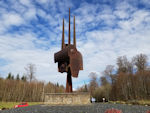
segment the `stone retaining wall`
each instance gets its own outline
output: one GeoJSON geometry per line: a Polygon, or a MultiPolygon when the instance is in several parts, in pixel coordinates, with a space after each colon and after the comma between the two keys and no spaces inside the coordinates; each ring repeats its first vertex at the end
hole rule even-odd
{"type": "Polygon", "coordinates": [[[58,104],[62,105],[60,104],[82,104],[80,105],[85,104],[90,104],[90,94],[88,93],[46,93],[44,96],[44,103],[47,104],[54,104],[54,105],[58,104]]]}

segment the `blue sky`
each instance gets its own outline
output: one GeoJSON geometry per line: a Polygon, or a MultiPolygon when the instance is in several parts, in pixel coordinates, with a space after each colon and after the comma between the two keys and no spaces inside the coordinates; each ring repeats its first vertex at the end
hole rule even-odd
{"type": "MultiPolygon", "coordinates": [[[[71,28],[73,28],[73,16],[76,15],[76,31],[77,45],[78,49],[83,55],[84,66],[84,70],[79,73],[79,78],[73,78],[73,87],[76,88],[88,82],[90,72],[96,72],[98,76],[102,76],[101,72],[105,69],[106,65],[110,64],[115,65],[117,57],[125,55],[130,59],[134,56],[141,53],[145,54],[150,57],[150,12],[150,0],[0,0],[0,76],[6,77],[9,72],[11,72],[16,75],[18,73],[21,75],[26,72],[24,68],[27,64],[32,63],[36,65],[36,78],[47,82],[50,81],[54,83],[58,82],[59,83],[65,85],[66,77],[66,73],[62,74],[57,72],[57,64],[54,63],[54,53],[60,50],[61,45],[62,21],[63,17],[65,20],[65,37],[67,43],[68,29],[68,12],[69,6],[71,9],[71,28]]],[[[71,35],[72,37],[72,30],[71,35]]]]}

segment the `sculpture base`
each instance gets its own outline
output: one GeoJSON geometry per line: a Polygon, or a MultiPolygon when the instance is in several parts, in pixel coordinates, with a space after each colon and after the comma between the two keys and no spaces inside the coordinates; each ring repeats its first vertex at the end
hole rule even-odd
{"type": "Polygon", "coordinates": [[[57,105],[67,104],[72,105],[79,105],[77,104],[81,105],[86,104],[90,104],[90,94],[88,93],[46,93],[44,96],[44,104],[57,105]]]}

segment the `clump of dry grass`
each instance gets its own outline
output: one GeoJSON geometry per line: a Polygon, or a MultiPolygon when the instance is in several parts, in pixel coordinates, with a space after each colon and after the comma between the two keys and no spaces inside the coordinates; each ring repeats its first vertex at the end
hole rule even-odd
{"type": "Polygon", "coordinates": [[[110,103],[118,104],[122,104],[135,105],[143,105],[150,106],[150,100],[131,100],[129,101],[110,101],[110,103]]]}

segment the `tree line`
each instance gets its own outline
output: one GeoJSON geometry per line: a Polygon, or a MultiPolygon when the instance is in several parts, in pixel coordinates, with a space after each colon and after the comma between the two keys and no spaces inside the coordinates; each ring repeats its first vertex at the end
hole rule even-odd
{"type": "Polygon", "coordinates": [[[95,97],[97,101],[102,101],[102,98],[106,98],[108,100],[125,100],[123,101],[133,100],[150,99],[150,68],[148,64],[148,57],[144,54],[140,54],[135,56],[129,61],[126,56],[121,56],[117,58],[116,67],[112,65],[107,65],[105,70],[102,72],[102,76],[98,78],[96,73],[90,73],[90,80],[89,84],[85,84],[85,85],[78,89],[78,91],[89,91],[93,97],[95,97]]]}
{"type": "Polygon", "coordinates": [[[58,84],[50,83],[52,82],[45,83],[41,81],[36,80],[35,73],[35,65],[31,64],[28,64],[26,68],[25,68],[27,72],[28,73],[24,74],[21,78],[19,74],[15,75],[17,76],[15,78],[14,75],[10,73],[7,74],[9,75],[5,78],[0,78],[0,101],[14,101],[12,102],[17,101],[15,102],[25,101],[38,102],[43,101],[44,95],[44,93],[61,93],[65,91],[65,90],[64,86],[58,84]]]}
{"type": "MultiPolygon", "coordinates": [[[[144,54],[140,54],[135,56],[129,61],[126,56],[121,56],[117,58],[116,62],[116,66],[111,65],[107,65],[105,70],[102,72],[102,76],[98,77],[98,75],[97,74],[93,72],[89,74],[90,78],[90,80],[89,84],[86,84],[78,89],[79,92],[90,92],[91,95],[98,101],[102,101],[102,98],[106,98],[108,100],[133,100],[150,99],[150,68],[148,64],[148,57],[144,54]]],[[[36,69],[34,64],[28,64],[25,68],[26,72],[27,73],[20,77],[18,73],[15,78],[14,75],[10,73],[7,74],[9,75],[5,78],[0,78],[0,101],[43,101],[43,94],[46,93],[62,93],[66,92],[64,86],[58,84],[54,84],[50,82],[45,84],[44,82],[40,81],[37,80],[35,76],[36,69]]]]}

